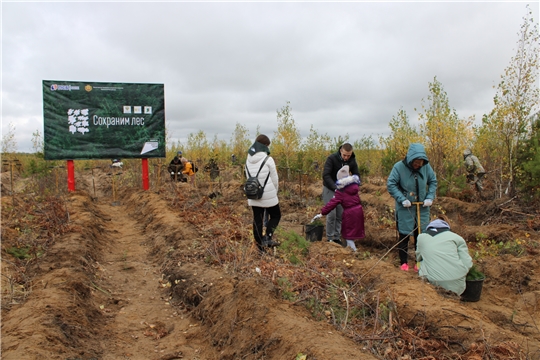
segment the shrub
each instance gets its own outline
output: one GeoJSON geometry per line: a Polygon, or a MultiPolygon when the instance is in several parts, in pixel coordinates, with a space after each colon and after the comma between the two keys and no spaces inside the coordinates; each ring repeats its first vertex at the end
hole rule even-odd
{"type": "Polygon", "coordinates": [[[283,257],[293,264],[297,265],[301,264],[303,259],[308,253],[308,249],[310,244],[305,238],[298,234],[294,231],[285,231],[279,230],[279,238],[282,239],[281,244],[279,248],[282,253],[283,251],[283,257]]]}

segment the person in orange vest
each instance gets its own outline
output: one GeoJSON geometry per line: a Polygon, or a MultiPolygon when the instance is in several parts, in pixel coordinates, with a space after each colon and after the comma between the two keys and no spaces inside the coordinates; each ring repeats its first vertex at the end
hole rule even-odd
{"type": "Polygon", "coordinates": [[[194,167],[192,162],[187,159],[183,157],[182,156],[181,161],[184,166],[182,172],[182,173],[188,177],[191,184],[195,186],[195,175],[196,171],[194,167]]]}

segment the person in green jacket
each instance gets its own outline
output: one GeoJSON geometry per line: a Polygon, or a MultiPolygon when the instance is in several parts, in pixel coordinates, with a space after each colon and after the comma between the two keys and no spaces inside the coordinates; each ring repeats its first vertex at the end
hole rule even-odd
{"type": "Polygon", "coordinates": [[[466,277],[469,270],[473,264],[466,242],[462,237],[450,230],[450,226],[445,216],[441,216],[428,224],[427,228],[427,232],[419,235],[417,241],[417,247],[416,256],[417,260],[420,264],[418,276],[426,278],[431,283],[442,287],[459,295],[465,291],[466,285],[466,277]]]}
{"type": "Polygon", "coordinates": [[[395,200],[395,214],[399,236],[398,245],[398,250],[400,261],[400,270],[409,271],[408,260],[408,248],[409,236],[414,235],[415,241],[419,233],[419,224],[421,229],[420,233],[425,231],[426,226],[430,220],[430,208],[436,195],[437,183],[437,179],[428,159],[423,145],[418,143],[412,143],[409,147],[407,154],[403,160],[396,163],[393,167],[387,181],[387,188],[390,194],[395,200]],[[421,219],[416,219],[419,211],[421,219]],[[412,203],[417,203],[414,207],[412,203]]]}

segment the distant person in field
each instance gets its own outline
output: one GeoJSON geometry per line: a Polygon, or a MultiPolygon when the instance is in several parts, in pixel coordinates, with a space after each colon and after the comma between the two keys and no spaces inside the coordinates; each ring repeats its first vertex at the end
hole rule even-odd
{"type": "Polygon", "coordinates": [[[168,170],[171,176],[171,180],[183,181],[184,177],[182,173],[184,166],[178,156],[175,156],[171,161],[168,167],[168,170]]]}
{"type": "Polygon", "coordinates": [[[419,264],[419,276],[424,277],[431,283],[444,288],[460,295],[465,291],[466,285],[466,277],[469,270],[473,264],[466,242],[462,237],[451,231],[448,219],[444,216],[440,216],[439,218],[429,223],[426,232],[419,235],[417,243],[416,259],[419,264]]]}
{"type": "Polygon", "coordinates": [[[195,172],[196,172],[193,166],[193,163],[187,159],[183,157],[181,159],[183,166],[182,174],[188,177],[191,184],[195,186],[195,172]]]}
{"type": "Polygon", "coordinates": [[[254,177],[261,168],[258,178],[261,185],[266,183],[262,197],[259,199],[248,199],[248,205],[251,206],[253,214],[253,234],[259,253],[263,253],[265,247],[274,247],[280,245],[272,238],[281,218],[281,213],[278,196],[279,180],[277,171],[274,159],[270,156],[269,144],[270,146],[270,140],[266,135],[260,134],[256,139],[249,149],[246,164],[246,176],[248,176],[247,171],[254,177]],[[267,159],[262,168],[261,167],[265,158],[267,159]],[[263,236],[263,230],[265,226],[267,228],[263,236]]]}
{"type": "Polygon", "coordinates": [[[184,159],[187,160],[184,156],[183,158],[183,154],[182,151],[178,150],[180,151],[177,151],[177,155],[176,155],[179,159],[182,163],[184,159]]]}
{"type": "MultiPolygon", "coordinates": [[[[397,246],[400,262],[400,269],[404,271],[409,271],[408,258],[408,245],[410,236],[413,235],[415,248],[420,226],[423,233],[430,220],[430,208],[436,195],[437,183],[437,179],[427,157],[424,146],[418,143],[412,143],[409,147],[408,151],[404,159],[395,164],[387,180],[387,189],[390,194],[395,200],[395,215],[399,237],[397,246]],[[420,213],[420,219],[417,218],[418,210],[420,213]]],[[[415,264],[415,270],[418,270],[415,264]]]]}
{"type": "Polygon", "coordinates": [[[350,175],[349,170],[349,166],[345,165],[337,172],[336,190],[333,197],[321,210],[321,215],[326,215],[339,205],[343,207],[341,234],[346,241],[347,245],[355,252],[357,251],[355,240],[363,239],[365,237],[364,228],[364,214],[359,195],[359,187],[361,183],[358,175],[350,175]]]}
{"type": "MultiPolygon", "coordinates": [[[[349,143],[344,143],[339,147],[338,151],[329,155],[325,162],[322,175],[323,181],[323,186],[322,199],[325,205],[332,199],[337,188],[336,185],[338,171],[345,165],[349,166],[350,174],[360,176],[358,167],[352,145],[349,143]]],[[[330,212],[326,217],[326,232],[327,240],[341,244],[341,233],[343,209],[342,205],[337,205],[335,209],[330,212]]]]}
{"type": "Polygon", "coordinates": [[[212,181],[219,177],[220,173],[219,165],[218,164],[214,157],[212,157],[206,166],[204,170],[209,173],[210,178],[212,181]]]}
{"type": "Polygon", "coordinates": [[[480,192],[483,190],[483,179],[485,175],[485,171],[480,162],[478,158],[474,155],[470,149],[465,149],[463,153],[464,159],[464,165],[466,169],[467,173],[467,177],[468,183],[475,185],[477,191],[480,192]]]}
{"type": "Polygon", "coordinates": [[[120,159],[114,158],[116,159],[112,159],[112,162],[110,166],[112,168],[116,167],[117,168],[121,168],[123,167],[123,163],[120,159]]]}

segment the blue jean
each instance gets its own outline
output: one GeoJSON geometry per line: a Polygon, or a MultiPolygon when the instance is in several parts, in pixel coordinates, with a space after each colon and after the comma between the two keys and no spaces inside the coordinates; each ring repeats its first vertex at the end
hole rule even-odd
{"type": "MultiPolygon", "coordinates": [[[[336,208],[326,215],[326,232],[327,240],[331,241],[332,240],[339,242],[341,241],[341,229],[343,208],[339,204],[336,208]]],[[[332,199],[334,195],[334,191],[329,189],[325,186],[323,186],[322,198],[325,205],[332,199]]]]}

